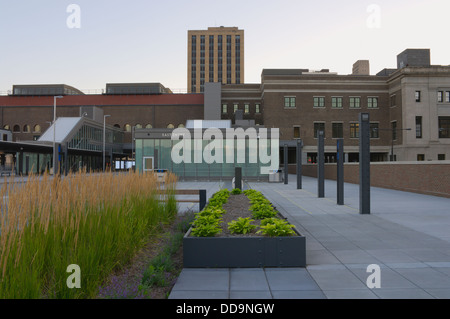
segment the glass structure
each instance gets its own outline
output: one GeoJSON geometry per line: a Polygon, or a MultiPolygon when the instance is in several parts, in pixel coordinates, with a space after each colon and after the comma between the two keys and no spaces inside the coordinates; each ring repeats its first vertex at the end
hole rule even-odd
{"type": "MultiPolygon", "coordinates": [[[[136,168],[141,172],[155,170],[167,170],[183,178],[211,178],[234,177],[235,171],[235,167],[242,167],[242,176],[247,178],[252,177],[256,178],[268,175],[261,173],[261,168],[270,166],[271,162],[266,163],[261,161],[260,153],[262,152],[273,161],[278,162],[279,158],[278,146],[279,142],[278,138],[275,142],[269,138],[265,140],[261,140],[257,143],[250,141],[249,138],[241,139],[234,138],[234,146],[233,155],[231,156],[231,146],[225,138],[220,146],[212,146],[213,139],[192,139],[184,141],[183,139],[177,140],[171,140],[172,130],[166,130],[168,133],[146,133],[152,130],[141,130],[136,132],[136,168]],[[187,156],[182,152],[191,150],[187,157],[191,160],[178,162],[177,160],[172,160],[172,150],[175,146],[180,157],[187,156]],[[271,143],[276,143],[276,154],[271,155],[271,143]],[[180,152],[181,145],[176,146],[179,143],[186,143],[180,152]]],[[[191,130],[191,137],[195,136],[191,130]]],[[[227,135],[223,132],[223,136],[227,135]]]]}

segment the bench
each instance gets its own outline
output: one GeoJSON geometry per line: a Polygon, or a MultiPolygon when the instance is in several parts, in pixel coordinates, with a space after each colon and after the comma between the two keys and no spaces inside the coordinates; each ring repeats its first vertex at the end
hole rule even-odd
{"type": "MultiPolygon", "coordinates": [[[[199,211],[203,210],[203,209],[206,205],[206,190],[197,190],[183,189],[185,190],[180,189],[176,189],[175,191],[175,195],[194,195],[198,196],[197,198],[187,199],[178,199],[175,201],[180,202],[195,203],[199,203],[199,211]]],[[[158,193],[162,195],[166,193],[162,190],[158,193]]]]}

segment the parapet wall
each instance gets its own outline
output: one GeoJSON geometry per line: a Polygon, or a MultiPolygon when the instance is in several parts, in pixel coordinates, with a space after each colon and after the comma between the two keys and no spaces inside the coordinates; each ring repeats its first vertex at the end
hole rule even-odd
{"type": "MultiPolygon", "coordinates": [[[[428,162],[381,162],[371,163],[371,186],[425,194],[450,198],[450,161],[430,161],[428,162]]],[[[349,183],[359,184],[359,163],[346,163],[344,166],[344,181],[349,183]]],[[[307,164],[302,167],[303,176],[317,177],[317,164],[307,164]]],[[[325,164],[325,179],[336,180],[336,164],[325,164]]],[[[296,165],[289,165],[289,173],[296,174],[296,165]]]]}

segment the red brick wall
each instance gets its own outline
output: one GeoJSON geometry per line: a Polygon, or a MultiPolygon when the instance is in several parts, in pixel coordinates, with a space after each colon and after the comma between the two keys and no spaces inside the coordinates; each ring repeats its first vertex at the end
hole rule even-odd
{"type": "MultiPolygon", "coordinates": [[[[431,195],[446,197],[450,197],[450,164],[447,160],[445,163],[413,163],[409,162],[401,163],[371,163],[371,186],[393,189],[431,195]]],[[[350,183],[359,184],[359,164],[348,163],[344,165],[344,181],[350,183]]],[[[311,164],[307,164],[302,167],[303,176],[317,177],[317,165],[311,164]]],[[[336,180],[336,164],[325,164],[325,179],[336,180]]],[[[289,169],[290,173],[295,174],[296,169],[295,165],[290,165],[289,169]]]]}

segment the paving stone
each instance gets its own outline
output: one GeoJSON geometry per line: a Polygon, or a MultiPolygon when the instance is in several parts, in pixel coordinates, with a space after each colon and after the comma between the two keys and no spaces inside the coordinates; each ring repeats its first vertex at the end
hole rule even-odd
{"type": "Polygon", "coordinates": [[[265,271],[267,279],[269,286],[272,291],[285,291],[294,290],[298,291],[309,290],[321,290],[317,284],[306,269],[302,268],[295,268],[291,269],[287,268],[266,268],[265,271]]]}
{"type": "MultiPolygon", "coordinates": [[[[245,182],[246,187],[260,190],[306,238],[307,258],[307,269],[183,269],[169,298],[187,299],[227,298],[250,299],[263,298],[302,299],[337,298],[341,299],[372,298],[405,299],[450,298],[450,217],[448,210],[450,199],[371,187],[371,215],[359,215],[359,185],[345,184],[345,206],[336,205],[335,181],[325,180],[326,197],[322,199],[317,198],[317,178],[302,177],[303,190],[296,190],[296,175],[289,175],[289,184],[245,182]],[[381,266],[381,289],[367,289],[366,280],[370,274],[366,272],[367,266],[373,263],[381,266]]],[[[219,182],[179,182],[177,187],[188,189],[207,189],[207,197],[212,196],[216,191],[231,183],[227,180],[219,182]]],[[[199,204],[188,204],[187,208],[196,209],[199,204]]]]}
{"type": "Polygon", "coordinates": [[[386,289],[380,288],[382,289],[373,289],[374,294],[375,294],[382,299],[435,299],[435,297],[426,291],[422,289],[417,288],[411,289],[386,289]]]}
{"type": "Polygon", "coordinates": [[[379,299],[379,297],[370,290],[366,288],[367,289],[350,289],[328,290],[324,290],[323,292],[329,300],[330,299],[379,299]]]}
{"type": "Polygon", "coordinates": [[[267,282],[266,277],[264,270],[262,268],[258,269],[230,269],[230,290],[234,292],[239,291],[269,291],[269,286],[267,282]]]}
{"type": "Polygon", "coordinates": [[[308,269],[309,272],[313,278],[322,290],[334,290],[357,289],[363,289],[367,288],[365,284],[354,274],[348,269],[342,270],[334,270],[308,269]]]}

